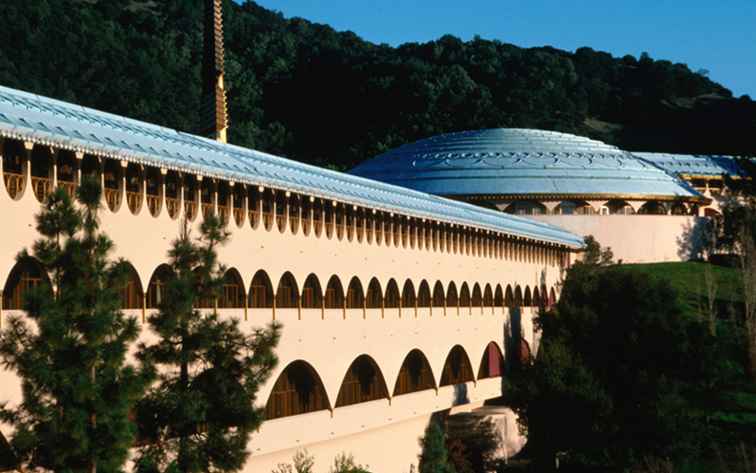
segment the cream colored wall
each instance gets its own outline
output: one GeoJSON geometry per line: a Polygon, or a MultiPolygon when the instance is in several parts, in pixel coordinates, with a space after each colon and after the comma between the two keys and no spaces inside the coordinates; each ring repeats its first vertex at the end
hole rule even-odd
{"type": "MultiPolygon", "coordinates": [[[[466,350],[476,376],[485,345],[494,340],[506,355],[503,337],[509,326],[508,309],[474,309],[450,310],[427,309],[411,310],[365,310],[315,310],[277,309],[275,318],[283,323],[283,336],[277,352],[281,362],[258,396],[258,404],[264,407],[276,378],[291,361],[302,359],[310,363],[322,378],[331,406],[336,400],[340,384],[351,362],[362,353],[374,357],[384,376],[391,394],[402,362],[411,349],[418,348],[428,357],[437,384],[448,352],[457,344],[466,350]]],[[[259,269],[266,269],[274,285],[285,271],[292,272],[301,288],[307,275],[315,272],[324,288],[330,275],[337,274],[345,288],[353,275],[361,279],[365,291],[371,278],[376,276],[384,289],[392,276],[401,285],[409,277],[417,287],[426,278],[432,288],[437,279],[445,285],[454,280],[458,289],[463,283],[500,285],[541,286],[554,287],[560,276],[559,267],[499,259],[336,240],[287,232],[254,230],[246,223],[241,229],[232,224],[232,241],[219,251],[220,260],[240,272],[247,292],[253,275],[259,269]]],[[[455,388],[448,386],[385,400],[268,421],[255,436],[249,448],[261,461],[252,460],[245,471],[261,471],[301,446],[313,446],[328,463],[331,452],[350,451],[361,461],[372,464],[377,472],[396,471],[393,467],[414,462],[417,451],[416,439],[431,413],[452,407],[455,388]],[[374,449],[376,441],[394,455],[381,454],[374,449]]],[[[153,271],[164,261],[172,239],[179,233],[179,223],[164,212],[155,219],[143,205],[140,215],[132,216],[124,201],[117,214],[103,209],[101,216],[103,228],[116,243],[115,256],[126,258],[134,265],[145,291],[153,271]]],[[[36,237],[33,216],[41,207],[28,186],[22,198],[13,202],[0,181],[0,210],[5,223],[0,242],[0,285],[5,283],[19,249],[30,246],[36,237]]],[[[478,403],[501,395],[501,379],[495,378],[467,384],[469,401],[478,403]]],[[[0,372],[0,402],[18,402],[20,398],[19,382],[12,373],[0,372]]],[[[271,310],[251,309],[242,325],[246,330],[266,323],[274,317],[271,310]]],[[[534,347],[530,308],[521,309],[523,333],[528,341],[534,347]]],[[[221,310],[223,315],[244,320],[244,309],[221,310]]],[[[0,315],[0,324],[10,315],[7,309],[0,315]]],[[[141,317],[140,310],[131,313],[141,317]]],[[[196,235],[198,221],[193,224],[196,235]]]]}
{"type": "Polygon", "coordinates": [[[616,261],[620,259],[627,263],[641,263],[688,260],[687,252],[681,250],[681,241],[687,241],[690,234],[695,234],[697,222],[703,222],[702,217],[663,215],[536,215],[528,217],[559,226],[578,235],[593,235],[601,245],[611,247],[616,261]]]}

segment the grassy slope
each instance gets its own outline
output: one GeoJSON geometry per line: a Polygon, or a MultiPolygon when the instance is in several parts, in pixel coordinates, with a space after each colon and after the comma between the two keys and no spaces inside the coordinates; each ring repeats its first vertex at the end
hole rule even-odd
{"type": "Polygon", "coordinates": [[[742,288],[737,269],[718,266],[697,262],[682,262],[675,263],[626,264],[622,266],[623,270],[645,274],[650,277],[668,279],[680,293],[682,298],[689,303],[696,306],[700,300],[706,300],[705,269],[708,265],[717,283],[717,293],[716,297],[720,303],[739,303],[743,301],[742,288]]]}

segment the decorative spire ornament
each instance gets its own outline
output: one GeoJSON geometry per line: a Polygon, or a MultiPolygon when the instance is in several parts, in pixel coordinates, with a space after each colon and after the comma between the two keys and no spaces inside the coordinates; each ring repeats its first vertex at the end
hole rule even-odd
{"type": "Polygon", "coordinates": [[[205,0],[204,23],[204,49],[202,75],[203,86],[201,108],[201,134],[212,138],[223,143],[227,143],[228,118],[226,92],[224,81],[224,44],[223,35],[222,0],[205,0]]]}

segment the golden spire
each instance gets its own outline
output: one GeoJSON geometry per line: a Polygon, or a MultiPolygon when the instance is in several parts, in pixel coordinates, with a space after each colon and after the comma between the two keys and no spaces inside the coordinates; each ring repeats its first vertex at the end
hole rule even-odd
{"type": "Polygon", "coordinates": [[[204,25],[204,50],[202,76],[203,86],[201,108],[201,133],[223,143],[227,143],[228,118],[225,86],[224,81],[224,51],[222,9],[222,0],[205,0],[204,25]]]}

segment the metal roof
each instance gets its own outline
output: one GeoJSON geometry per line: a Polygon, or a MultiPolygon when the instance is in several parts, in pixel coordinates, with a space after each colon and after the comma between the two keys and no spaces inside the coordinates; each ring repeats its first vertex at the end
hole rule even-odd
{"type": "Polygon", "coordinates": [[[742,176],[742,171],[737,162],[737,157],[725,155],[700,155],[678,154],[643,152],[633,152],[633,154],[648,162],[660,167],[669,172],[679,176],[720,176],[724,174],[731,176],[742,176]]]}
{"type": "Polygon", "coordinates": [[[354,174],[434,194],[452,196],[497,195],[606,195],[668,197],[699,198],[703,197],[686,183],[653,164],[638,158],[628,152],[595,140],[568,134],[541,130],[503,128],[460,132],[441,135],[402,146],[361,164],[349,171],[354,174]]]}
{"type": "Polygon", "coordinates": [[[460,224],[576,247],[582,247],[582,238],[555,226],[490,210],[424,193],[347,174],[324,169],[249,149],[221,143],[201,137],[0,86],[0,135],[138,163],[255,185],[271,187],[381,210],[456,224],[460,224]]]}

